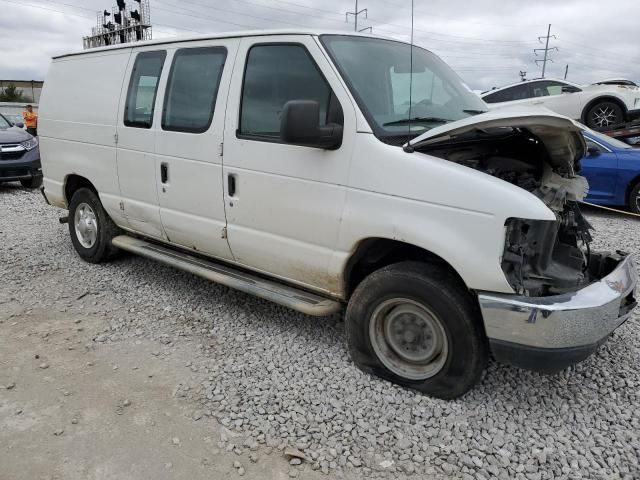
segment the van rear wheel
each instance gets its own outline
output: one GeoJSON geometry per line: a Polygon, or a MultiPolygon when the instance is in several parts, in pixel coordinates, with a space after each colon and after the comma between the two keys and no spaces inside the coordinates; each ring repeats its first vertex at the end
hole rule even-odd
{"type": "Polygon", "coordinates": [[[111,240],[119,234],[119,230],[105,211],[96,193],[88,188],[81,188],[75,192],[69,205],[69,218],[68,222],[71,239],[75,249],[82,259],[91,263],[99,263],[109,259],[118,251],[112,245],[111,240]]]}
{"type": "Polygon", "coordinates": [[[462,282],[446,269],[441,266],[417,262],[401,262],[383,268],[373,273],[360,283],[351,297],[346,314],[346,328],[351,355],[356,365],[364,371],[438,398],[451,399],[463,395],[478,382],[488,361],[488,346],[473,299],[462,282]]]}

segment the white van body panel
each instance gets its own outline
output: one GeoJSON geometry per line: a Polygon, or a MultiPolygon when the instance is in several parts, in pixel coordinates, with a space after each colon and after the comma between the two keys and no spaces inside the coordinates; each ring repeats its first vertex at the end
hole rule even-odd
{"type": "Polygon", "coordinates": [[[131,49],[123,49],[54,60],[49,70],[39,113],[39,134],[41,149],[46,152],[43,163],[47,172],[44,179],[45,189],[51,203],[64,208],[69,200],[64,197],[64,185],[69,176],[75,174],[90,179],[98,191],[103,205],[116,224],[126,227],[126,222],[119,207],[120,195],[116,162],[116,122],[120,95],[131,49]]]}
{"type": "Polygon", "coordinates": [[[340,261],[335,266],[336,276],[343,270],[354,246],[366,238],[377,237],[396,240],[421,247],[443,258],[457,271],[470,288],[504,292],[513,292],[505,278],[500,265],[505,242],[504,231],[505,220],[510,217],[555,220],[555,216],[544,203],[526,191],[499,179],[449,161],[416,152],[408,154],[399,148],[381,143],[371,134],[358,134],[349,177],[349,186],[338,247],[340,261]]]}

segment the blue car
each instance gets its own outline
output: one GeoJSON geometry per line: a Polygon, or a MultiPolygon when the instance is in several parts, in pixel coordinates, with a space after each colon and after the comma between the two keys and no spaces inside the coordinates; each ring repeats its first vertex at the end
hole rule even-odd
{"type": "Polygon", "coordinates": [[[640,213],[640,150],[618,140],[592,130],[584,130],[583,134],[587,143],[588,151],[582,162],[582,170],[580,174],[587,178],[589,185],[589,192],[585,201],[598,205],[615,206],[625,206],[635,213],[640,213]]]}

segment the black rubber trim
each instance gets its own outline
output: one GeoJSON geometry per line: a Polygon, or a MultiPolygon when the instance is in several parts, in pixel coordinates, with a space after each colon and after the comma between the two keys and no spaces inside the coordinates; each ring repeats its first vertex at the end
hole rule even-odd
{"type": "Polygon", "coordinates": [[[546,373],[554,373],[580,362],[586,359],[593,353],[606,341],[608,337],[594,344],[574,347],[558,348],[547,348],[535,347],[501,340],[489,339],[491,351],[498,362],[509,364],[521,368],[546,373]]]}
{"type": "Polygon", "coordinates": [[[39,189],[47,204],[47,205],[51,205],[46,195],[45,191],[45,187],[43,186],[41,186],[40,189],[39,189]]]}

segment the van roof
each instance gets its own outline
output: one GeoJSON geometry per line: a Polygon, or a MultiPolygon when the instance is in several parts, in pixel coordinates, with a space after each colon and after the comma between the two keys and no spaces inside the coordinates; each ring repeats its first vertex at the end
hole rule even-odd
{"type": "Polygon", "coordinates": [[[153,45],[158,45],[188,42],[215,39],[263,36],[286,35],[305,35],[318,36],[324,34],[332,34],[365,37],[398,41],[394,39],[352,32],[337,30],[288,29],[266,29],[263,30],[227,32],[179,37],[169,37],[160,39],[114,45],[83,50],[60,55],[52,57],[54,60],[67,57],[128,48],[135,48],[153,45]]]}

